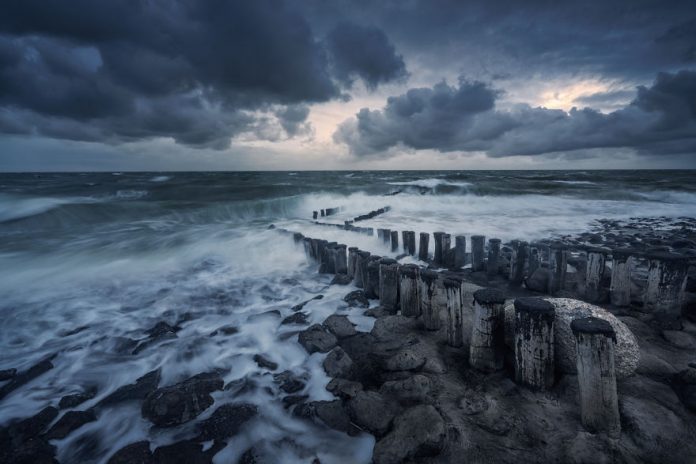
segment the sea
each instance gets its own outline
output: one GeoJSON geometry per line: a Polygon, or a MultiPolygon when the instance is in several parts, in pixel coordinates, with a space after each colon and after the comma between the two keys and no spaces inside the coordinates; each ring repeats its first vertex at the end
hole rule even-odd
{"type": "MultiPolygon", "coordinates": [[[[337,224],[388,205],[389,212],[358,224],[368,227],[485,236],[490,238],[531,240],[589,231],[599,219],[642,217],[696,217],[696,171],[419,171],[0,173],[0,369],[24,370],[50,355],[55,368],[0,400],[0,427],[56,404],[62,396],[93,388],[97,395],[76,409],[89,409],[114,390],[159,367],[164,387],[199,373],[219,369],[230,387],[245,382],[246,388],[231,388],[213,393],[215,403],[197,418],[203,421],[222,403],[252,402],[260,413],[215,456],[215,462],[234,462],[252,446],[271,462],[369,463],[375,438],[365,433],[352,437],[298,417],[285,407],[274,374],[288,370],[306,383],[300,393],[310,401],[333,400],[322,365],[325,354],[308,354],[297,341],[297,332],[307,326],[279,323],[293,312],[291,307],[322,294],[304,307],[311,325],[335,313],[346,314],[359,330],[370,331],[374,319],[363,315],[363,309],[348,308],[341,298],[354,287],[329,284],[330,276],[321,275],[291,238],[272,229],[271,225],[342,243],[385,256],[396,256],[376,237],[312,224],[313,211],[339,207],[339,213],[319,220],[337,224]],[[181,327],[174,338],[165,339],[133,354],[132,345],[147,337],[146,331],[161,321],[181,327]],[[260,353],[279,365],[275,372],[258,366],[252,358],[260,353]],[[233,326],[238,330],[227,334],[216,329],[233,326]]],[[[115,451],[135,441],[148,440],[155,447],[194,437],[197,420],[174,428],[156,428],[141,415],[139,401],[99,408],[96,420],[55,441],[59,462],[106,462],[115,451]]]]}

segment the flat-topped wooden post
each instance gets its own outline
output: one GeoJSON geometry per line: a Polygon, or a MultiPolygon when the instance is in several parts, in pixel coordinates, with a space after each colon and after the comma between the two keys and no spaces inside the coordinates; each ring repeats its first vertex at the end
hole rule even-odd
{"type": "Polygon", "coordinates": [[[434,240],[434,261],[436,265],[442,266],[446,264],[445,262],[447,254],[450,248],[451,239],[450,235],[443,232],[433,232],[434,240]]]}
{"type": "Polygon", "coordinates": [[[524,280],[525,274],[525,270],[528,254],[528,243],[524,241],[516,241],[515,245],[512,248],[512,254],[510,270],[510,284],[517,286],[521,285],[524,280]]]}
{"type": "Polygon", "coordinates": [[[430,234],[425,232],[421,232],[419,236],[419,259],[423,261],[427,261],[429,256],[429,240],[430,234]]]}
{"type": "Polygon", "coordinates": [[[391,242],[392,232],[390,229],[384,229],[382,238],[384,243],[387,244],[388,244],[391,242]]]}
{"type": "Polygon", "coordinates": [[[553,304],[540,298],[525,297],[516,299],[514,303],[515,311],[515,329],[514,336],[515,358],[515,382],[535,389],[543,390],[553,386],[555,373],[554,346],[554,332],[555,310],[553,304]]]}
{"type": "Polygon", "coordinates": [[[302,241],[305,253],[308,263],[313,263],[314,259],[312,241],[312,239],[308,237],[304,237],[302,241]]]}
{"type": "Polygon", "coordinates": [[[688,257],[679,254],[666,252],[648,254],[649,264],[647,284],[644,296],[644,307],[653,313],[656,319],[664,328],[681,329],[681,311],[687,279],[689,264],[688,257]]]}
{"type": "Polygon", "coordinates": [[[472,271],[483,271],[485,266],[485,236],[479,235],[473,235],[471,238],[471,267],[472,271]]]}
{"type": "Polygon", "coordinates": [[[487,274],[490,277],[497,275],[499,273],[500,263],[500,256],[501,240],[496,238],[491,238],[488,242],[488,257],[486,266],[487,274]]]}
{"type": "Polygon", "coordinates": [[[347,266],[346,249],[348,247],[344,244],[339,244],[334,247],[334,266],[336,274],[348,274],[347,266]]]}
{"type": "Polygon", "coordinates": [[[635,254],[635,250],[628,248],[612,249],[612,265],[610,291],[610,300],[612,305],[621,307],[630,305],[631,301],[631,269],[633,258],[631,256],[635,254]]]}
{"type": "Polygon", "coordinates": [[[325,273],[334,274],[336,273],[335,268],[335,260],[336,262],[335,253],[335,247],[339,244],[336,242],[328,242],[325,247],[323,259],[322,263],[323,267],[325,273]]]}
{"type": "Polygon", "coordinates": [[[455,235],[454,262],[454,269],[461,269],[466,263],[466,237],[463,235],[455,235]]]}
{"type": "Polygon", "coordinates": [[[591,433],[603,432],[614,438],[619,438],[621,429],[616,382],[614,353],[616,341],[616,335],[610,323],[605,320],[593,317],[575,319],[571,323],[571,329],[575,338],[576,346],[576,363],[578,378],[582,425],[591,433]]]}
{"type": "Polygon", "coordinates": [[[401,234],[402,244],[403,250],[404,252],[408,252],[408,231],[402,231],[401,234]]]}
{"type": "Polygon", "coordinates": [[[423,323],[426,330],[439,330],[440,326],[440,318],[439,309],[436,305],[434,300],[437,289],[438,273],[434,271],[426,269],[421,269],[419,275],[419,292],[420,310],[423,323]]]}
{"type": "Polygon", "coordinates": [[[564,289],[567,270],[567,266],[568,252],[562,244],[558,243],[555,243],[549,246],[550,251],[549,254],[548,292],[553,295],[564,289]]]}
{"type": "Polygon", "coordinates": [[[398,250],[399,244],[398,231],[391,231],[391,251],[393,252],[397,252],[398,250]]]}
{"type": "Polygon", "coordinates": [[[604,277],[606,260],[606,257],[610,250],[602,247],[586,247],[587,259],[585,281],[585,298],[588,302],[595,303],[600,302],[603,298],[602,282],[604,277]]]}
{"type": "Polygon", "coordinates": [[[538,247],[535,245],[530,245],[529,251],[528,266],[528,275],[530,276],[540,267],[541,263],[541,258],[538,247]]]}
{"type": "Polygon", "coordinates": [[[470,365],[476,369],[487,372],[497,371],[503,368],[505,344],[505,313],[504,309],[505,295],[497,289],[487,288],[478,290],[473,294],[474,300],[474,314],[470,344],[469,359],[470,365]]]}
{"type": "Polygon", "coordinates": [[[356,260],[355,266],[354,285],[359,288],[364,288],[366,277],[367,279],[367,263],[370,253],[362,250],[358,250],[356,260]]]}
{"type": "Polygon", "coordinates": [[[419,297],[418,292],[418,286],[419,266],[412,264],[401,265],[399,270],[400,290],[399,288],[401,315],[408,317],[417,317],[421,314],[419,297]]]}
{"type": "Polygon", "coordinates": [[[348,254],[347,273],[349,277],[354,278],[356,273],[356,268],[357,252],[360,250],[356,247],[348,247],[348,254]]]}
{"type": "Polygon", "coordinates": [[[407,253],[412,256],[416,256],[416,248],[415,231],[404,231],[405,242],[404,243],[404,248],[407,253]]]}
{"type": "Polygon", "coordinates": [[[363,283],[365,295],[368,298],[374,299],[379,298],[379,272],[381,256],[372,255],[368,258],[366,270],[366,278],[363,283]]]}
{"type": "Polygon", "coordinates": [[[381,258],[379,269],[379,291],[380,305],[386,310],[395,314],[398,306],[399,284],[398,270],[399,266],[396,260],[389,258],[381,258]]]}
{"type": "Polygon", "coordinates": [[[462,288],[462,280],[457,277],[446,277],[443,282],[446,294],[447,304],[447,345],[454,347],[461,347],[463,344],[463,313],[462,288]]]}

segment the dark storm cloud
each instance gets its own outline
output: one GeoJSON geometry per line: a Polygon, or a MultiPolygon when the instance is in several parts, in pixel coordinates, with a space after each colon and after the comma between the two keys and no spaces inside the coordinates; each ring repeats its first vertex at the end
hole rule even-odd
{"type": "Polygon", "coordinates": [[[327,38],[327,44],[333,58],[334,69],[337,77],[343,82],[350,86],[357,76],[362,78],[369,87],[374,88],[379,84],[406,77],[406,67],[402,57],[396,53],[395,49],[383,31],[374,27],[366,27],[351,23],[341,22],[330,33],[327,38]]]}
{"type": "Polygon", "coordinates": [[[432,88],[411,89],[403,95],[389,98],[383,110],[362,109],[356,116],[340,125],[334,136],[337,142],[346,143],[354,154],[361,156],[380,154],[391,148],[401,145],[416,149],[434,149],[442,152],[457,151],[483,151],[492,156],[535,155],[594,148],[629,147],[648,152],[658,151],[663,146],[670,153],[692,153],[696,136],[696,71],[682,71],[676,74],[660,73],[652,86],[638,88],[637,97],[625,108],[605,114],[591,108],[573,109],[568,112],[520,104],[508,112],[494,109],[496,92],[483,83],[463,81],[456,88],[441,82],[432,88]]]}
{"type": "Polygon", "coordinates": [[[231,136],[247,131],[256,132],[258,111],[268,113],[263,118],[275,117],[288,135],[303,133],[307,104],[345,97],[343,91],[350,78],[360,77],[370,87],[400,77],[404,72],[404,63],[384,34],[377,29],[345,25],[350,32],[347,39],[364,45],[375,40],[375,55],[370,59],[358,59],[334,43],[318,36],[299,9],[282,0],[240,1],[206,0],[155,1],[35,0],[5,2],[0,20],[0,131],[113,142],[155,137],[172,137],[179,143],[195,146],[225,148],[231,136]],[[288,110],[277,112],[277,105],[286,105],[288,110]]]}

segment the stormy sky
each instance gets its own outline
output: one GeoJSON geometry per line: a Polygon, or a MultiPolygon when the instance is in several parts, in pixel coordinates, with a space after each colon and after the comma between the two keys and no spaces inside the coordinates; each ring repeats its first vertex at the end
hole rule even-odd
{"type": "Polygon", "coordinates": [[[434,169],[696,168],[696,8],[689,2],[627,0],[594,2],[397,0],[376,2],[363,0],[265,0],[243,1],[203,0],[5,0],[0,17],[0,171],[75,170],[434,169]]]}

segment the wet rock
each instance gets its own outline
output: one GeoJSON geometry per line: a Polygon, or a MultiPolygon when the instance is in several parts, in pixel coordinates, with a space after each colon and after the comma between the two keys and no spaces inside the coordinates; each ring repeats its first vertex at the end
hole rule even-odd
{"type": "Polygon", "coordinates": [[[323,326],[330,332],[340,339],[355,335],[357,332],[353,323],[352,324],[346,315],[334,315],[329,316],[323,323],[323,326]]]}
{"type": "Polygon", "coordinates": [[[691,367],[681,371],[674,375],[672,379],[672,387],[684,405],[693,412],[696,412],[696,368],[691,367]]]}
{"type": "Polygon", "coordinates": [[[214,401],[210,393],[223,388],[223,381],[218,372],[211,372],[196,375],[180,383],[171,386],[160,388],[147,395],[141,409],[142,416],[149,420],[155,425],[161,427],[171,427],[187,422],[195,418],[203,411],[212,405],[214,401]]]}
{"type": "Polygon", "coordinates": [[[314,407],[315,416],[331,428],[351,435],[355,435],[361,431],[356,426],[351,423],[350,417],[344,407],[341,400],[334,400],[332,401],[317,401],[312,403],[314,407]]]}
{"type": "Polygon", "coordinates": [[[239,403],[237,404],[225,404],[216,409],[209,418],[201,422],[199,428],[200,432],[197,440],[201,441],[216,440],[223,441],[239,433],[243,425],[258,414],[257,407],[251,404],[245,403],[239,403]]]}
{"type": "Polygon", "coordinates": [[[348,285],[352,282],[352,278],[346,274],[337,274],[332,280],[329,285],[348,285]]]}
{"type": "Polygon", "coordinates": [[[75,430],[86,424],[98,420],[93,409],[83,411],[68,411],[50,428],[46,434],[46,438],[50,440],[55,439],[63,439],[75,430]]]}
{"type": "Polygon", "coordinates": [[[150,372],[137,379],[135,383],[120,387],[112,393],[100,401],[98,405],[108,405],[130,400],[139,400],[143,399],[157,388],[159,384],[161,371],[158,369],[150,372]]]}
{"type": "Polygon", "coordinates": [[[59,409],[66,409],[73,408],[95,397],[97,392],[97,388],[87,388],[84,392],[68,395],[63,396],[59,402],[59,409]]]}
{"type": "Polygon", "coordinates": [[[279,388],[283,391],[287,393],[295,393],[302,390],[305,386],[305,382],[296,377],[295,374],[290,371],[286,371],[274,375],[274,381],[279,384],[279,388]]]}
{"type": "Polygon", "coordinates": [[[547,291],[548,279],[548,269],[539,267],[525,280],[525,285],[527,289],[537,292],[544,293],[547,291]]]}
{"type": "Polygon", "coordinates": [[[358,382],[348,380],[340,378],[333,378],[329,383],[326,388],[329,392],[340,398],[349,399],[355,397],[357,393],[363,390],[363,386],[358,382]]]}
{"type": "Polygon", "coordinates": [[[298,341],[310,354],[316,352],[327,352],[337,345],[337,340],[335,336],[326,330],[319,324],[316,324],[299,333],[298,341]]]}
{"type": "Polygon", "coordinates": [[[7,433],[12,445],[16,446],[30,439],[38,437],[46,428],[58,415],[58,410],[54,407],[50,406],[43,409],[35,415],[12,424],[6,429],[7,433]]]}
{"type": "Polygon", "coordinates": [[[443,419],[433,406],[427,405],[420,405],[412,408],[395,418],[393,430],[375,445],[373,457],[375,464],[394,464],[403,462],[408,459],[436,455],[441,451],[445,437],[445,425],[443,419]]]}
{"type": "MultiPolygon", "coordinates": [[[[623,322],[603,308],[578,300],[566,298],[544,298],[555,306],[555,315],[554,332],[556,369],[562,373],[571,374],[576,374],[576,353],[575,340],[570,325],[573,319],[592,316],[605,320],[610,323],[616,335],[615,356],[615,371],[618,379],[629,377],[636,371],[641,354],[639,346],[635,336],[623,322]]],[[[511,304],[505,307],[505,321],[506,343],[509,347],[513,347],[515,316],[514,306],[511,304]]]]}
{"type": "Polygon", "coordinates": [[[8,382],[0,387],[0,400],[16,389],[32,381],[54,367],[50,361],[51,358],[42,360],[25,371],[14,375],[8,382]]]}
{"type": "Polygon", "coordinates": [[[376,320],[371,333],[375,338],[382,340],[389,340],[414,331],[417,327],[418,322],[415,318],[411,318],[398,315],[388,315],[390,316],[381,317],[376,320]]]}
{"type": "Polygon", "coordinates": [[[691,335],[685,332],[681,331],[670,330],[666,330],[662,332],[663,337],[671,344],[679,348],[686,349],[692,349],[696,348],[696,339],[691,335]]]}
{"type": "Polygon", "coordinates": [[[369,302],[365,294],[362,290],[356,290],[351,292],[344,296],[343,301],[347,302],[350,307],[356,307],[369,308],[369,302]]]}
{"type": "Polygon", "coordinates": [[[227,336],[233,335],[239,332],[239,328],[233,325],[224,325],[226,326],[222,326],[210,333],[210,336],[217,336],[218,334],[229,335],[227,336]]]}
{"type": "Polygon", "coordinates": [[[415,350],[409,349],[408,348],[398,352],[398,353],[387,359],[384,365],[384,368],[389,371],[413,371],[421,369],[426,364],[426,358],[415,350]]]}
{"type": "Polygon", "coordinates": [[[403,380],[389,381],[385,382],[379,392],[386,396],[390,395],[396,397],[401,403],[419,403],[428,402],[431,397],[432,388],[432,384],[429,378],[420,374],[416,374],[403,380]]]}
{"type": "Polygon", "coordinates": [[[150,448],[150,444],[147,440],[130,444],[120,449],[110,457],[107,464],[151,464],[153,461],[153,457],[150,448]]]}
{"type": "Polygon", "coordinates": [[[254,361],[259,367],[264,368],[271,370],[275,370],[278,368],[278,364],[259,354],[255,354],[253,358],[254,361]]]}
{"type": "Polygon", "coordinates": [[[387,432],[392,421],[397,411],[396,407],[389,402],[384,396],[379,393],[372,391],[359,391],[348,403],[351,418],[360,427],[376,435],[380,436],[387,432]]]}
{"type": "Polygon", "coordinates": [[[323,363],[323,367],[329,377],[349,377],[353,366],[353,361],[343,349],[339,346],[337,346],[328,354],[323,363]]]}
{"type": "Polygon", "coordinates": [[[20,444],[14,448],[0,450],[0,462],[11,464],[59,464],[55,457],[56,451],[56,447],[47,442],[44,438],[32,438],[20,444]]]}
{"type": "Polygon", "coordinates": [[[153,452],[153,462],[156,464],[210,464],[215,454],[220,451],[223,445],[217,443],[207,450],[203,452],[203,445],[190,441],[181,441],[173,444],[159,447],[153,452]]]}
{"type": "Polygon", "coordinates": [[[303,312],[297,312],[287,317],[282,320],[281,325],[296,324],[306,324],[308,319],[308,314],[303,312]]]}
{"type": "Polygon", "coordinates": [[[297,312],[303,309],[305,305],[312,301],[316,300],[320,300],[324,297],[321,293],[320,295],[317,295],[314,297],[299,304],[292,307],[292,311],[297,312]]]}
{"type": "Polygon", "coordinates": [[[378,307],[371,308],[365,311],[364,315],[376,318],[379,318],[391,315],[392,312],[382,306],[376,306],[378,307]]]}
{"type": "Polygon", "coordinates": [[[667,379],[677,372],[676,368],[670,363],[654,353],[642,351],[639,364],[636,370],[636,373],[660,379],[667,379]]]}
{"type": "Polygon", "coordinates": [[[310,397],[307,395],[288,395],[282,398],[283,408],[287,409],[296,404],[301,403],[307,400],[310,397]]]}
{"type": "Polygon", "coordinates": [[[6,381],[11,379],[16,375],[17,371],[17,370],[13,368],[11,369],[0,370],[0,381],[6,381]]]}
{"type": "Polygon", "coordinates": [[[464,414],[469,415],[474,415],[479,414],[485,411],[489,408],[489,404],[484,395],[474,392],[467,392],[467,394],[459,399],[457,406],[461,409],[464,414]]]}
{"type": "Polygon", "coordinates": [[[37,464],[49,463],[53,464],[57,462],[55,458],[56,448],[48,443],[41,433],[54,420],[58,413],[57,409],[53,407],[46,407],[35,415],[11,424],[7,428],[0,427],[0,462],[15,463],[37,464]]]}
{"type": "Polygon", "coordinates": [[[155,338],[167,336],[173,334],[175,334],[182,329],[177,326],[173,326],[164,321],[160,321],[151,328],[144,332],[151,338],[155,338]]]}

